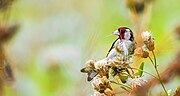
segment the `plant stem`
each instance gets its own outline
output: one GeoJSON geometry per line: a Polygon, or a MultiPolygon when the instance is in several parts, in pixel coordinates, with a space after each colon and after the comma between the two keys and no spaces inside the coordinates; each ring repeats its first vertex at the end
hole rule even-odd
{"type": "Polygon", "coordinates": [[[154,65],[157,70],[157,66],[156,57],[154,51],[152,51],[152,53],[154,57],[154,61],[155,65],[154,65]]]}
{"type": "Polygon", "coordinates": [[[149,58],[154,67],[155,67],[155,65],[151,57],[149,55],[149,58]]]}
{"type": "Polygon", "coordinates": [[[123,84],[118,83],[114,81],[109,81],[112,83],[123,86],[132,90],[132,88],[130,86],[123,84]]]}
{"type": "Polygon", "coordinates": [[[134,78],[134,76],[132,76],[128,69],[125,69],[128,74],[131,78],[134,78]]]}
{"type": "Polygon", "coordinates": [[[160,83],[163,88],[163,89],[165,92],[167,96],[168,96],[168,93],[166,88],[165,87],[165,86],[161,80],[161,79],[157,66],[156,57],[154,53],[154,51],[152,51],[152,52],[154,59],[154,63],[153,61],[149,56],[149,58],[153,65],[158,76],[159,80],[160,83]]]}

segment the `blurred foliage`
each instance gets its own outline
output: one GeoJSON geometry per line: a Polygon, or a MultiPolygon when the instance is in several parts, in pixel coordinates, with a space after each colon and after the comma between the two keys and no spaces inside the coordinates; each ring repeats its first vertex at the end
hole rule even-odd
{"type": "MultiPolygon", "coordinates": [[[[16,81],[13,84],[4,86],[4,90],[5,96],[88,96],[92,94],[92,90],[88,87],[91,83],[87,83],[85,76],[79,72],[82,65],[83,67],[87,59],[101,59],[105,56],[112,43],[117,37],[110,34],[120,26],[127,26],[134,30],[132,23],[129,17],[128,10],[125,3],[125,0],[58,0],[16,0],[11,8],[8,22],[16,22],[20,24],[20,28],[18,33],[15,38],[12,39],[6,47],[8,57],[12,62],[16,81]]],[[[166,67],[167,62],[170,62],[179,48],[179,41],[176,41],[173,33],[172,32],[176,26],[180,24],[180,15],[179,8],[180,0],[154,0],[152,10],[151,18],[149,26],[147,30],[152,32],[155,37],[157,58],[158,58],[159,70],[161,70],[166,67]]],[[[174,82],[167,85],[167,88],[175,90],[178,84],[180,85],[179,78],[175,78],[174,82]]],[[[144,69],[154,73],[153,68],[150,63],[146,63],[144,69]]],[[[158,85],[158,91],[162,90],[158,85]]],[[[157,93],[156,88],[153,92],[157,93]]]]}

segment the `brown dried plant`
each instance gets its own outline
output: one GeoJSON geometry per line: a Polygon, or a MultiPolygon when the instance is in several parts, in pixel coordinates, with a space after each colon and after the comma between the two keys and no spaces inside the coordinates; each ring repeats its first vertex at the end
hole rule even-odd
{"type": "Polygon", "coordinates": [[[6,44],[6,41],[10,40],[14,35],[16,33],[18,26],[19,25],[9,25],[11,26],[0,27],[0,96],[2,96],[2,89],[4,82],[12,82],[14,79],[12,68],[10,63],[5,54],[5,51],[3,47],[4,47],[4,44],[6,44]]]}
{"type": "Polygon", "coordinates": [[[7,22],[8,24],[8,18],[10,14],[10,8],[14,0],[0,0],[0,96],[3,96],[3,86],[6,82],[10,82],[14,81],[13,71],[9,60],[8,59],[5,53],[4,45],[12,38],[17,31],[17,30],[19,26],[18,24],[9,24],[8,26],[7,22]]]}

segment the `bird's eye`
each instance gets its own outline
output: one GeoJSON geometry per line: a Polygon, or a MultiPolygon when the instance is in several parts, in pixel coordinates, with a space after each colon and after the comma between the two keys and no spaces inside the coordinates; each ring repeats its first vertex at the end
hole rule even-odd
{"type": "Polygon", "coordinates": [[[125,30],[121,30],[121,33],[125,33],[127,31],[125,30]]]}

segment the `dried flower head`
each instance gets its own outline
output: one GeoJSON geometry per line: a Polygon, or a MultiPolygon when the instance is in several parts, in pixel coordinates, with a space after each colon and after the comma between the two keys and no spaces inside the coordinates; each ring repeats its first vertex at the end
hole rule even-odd
{"type": "Polygon", "coordinates": [[[86,63],[86,67],[90,67],[95,68],[94,65],[95,61],[93,60],[88,60],[86,63]]]}
{"type": "Polygon", "coordinates": [[[112,90],[108,88],[105,88],[107,89],[103,92],[108,96],[115,96],[114,92],[112,90]]]}
{"type": "Polygon", "coordinates": [[[97,73],[98,71],[99,76],[103,77],[104,76],[109,77],[109,73],[108,75],[109,71],[109,68],[108,61],[105,57],[104,59],[98,61],[94,63],[94,66],[97,73]]]}
{"type": "Polygon", "coordinates": [[[148,51],[141,47],[139,47],[135,49],[135,56],[142,57],[143,58],[147,58],[149,55],[148,51]]]}
{"type": "Polygon", "coordinates": [[[122,65],[124,63],[123,58],[116,56],[118,57],[115,57],[111,59],[108,60],[108,65],[113,66],[118,65],[122,65]]]}
{"type": "Polygon", "coordinates": [[[94,89],[99,89],[99,85],[102,84],[101,78],[97,76],[97,77],[94,78],[92,82],[92,85],[94,89]]]}
{"type": "Polygon", "coordinates": [[[97,92],[98,91],[95,91],[93,96],[108,96],[106,94],[97,92]]]}
{"type": "Polygon", "coordinates": [[[112,67],[113,66],[117,66],[128,65],[133,63],[132,56],[126,56],[128,57],[124,56],[126,57],[121,57],[117,56],[113,58],[108,60],[108,65],[112,67]]]}
{"type": "Polygon", "coordinates": [[[144,43],[149,51],[153,51],[154,49],[154,38],[153,38],[151,33],[147,31],[142,33],[142,38],[144,42],[144,43]]]}
{"type": "Polygon", "coordinates": [[[100,93],[105,93],[105,91],[107,88],[111,90],[112,90],[112,89],[109,82],[108,78],[105,76],[104,76],[101,78],[100,76],[96,76],[93,80],[92,85],[95,91],[98,91],[100,93]]]}
{"type": "Polygon", "coordinates": [[[136,78],[131,79],[133,78],[128,78],[127,83],[129,85],[130,85],[132,89],[136,89],[135,88],[143,86],[146,82],[147,84],[147,80],[143,79],[144,78],[140,78],[134,77],[136,78]]]}
{"type": "Polygon", "coordinates": [[[146,31],[147,32],[142,32],[142,39],[145,41],[147,41],[152,38],[152,34],[150,32],[146,31]]]}
{"type": "Polygon", "coordinates": [[[107,59],[106,58],[101,60],[100,60],[96,62],[95,61],[94,67],[95,65],[95,69],[99,70],[104,68],[108,63],[107,59]]]}

